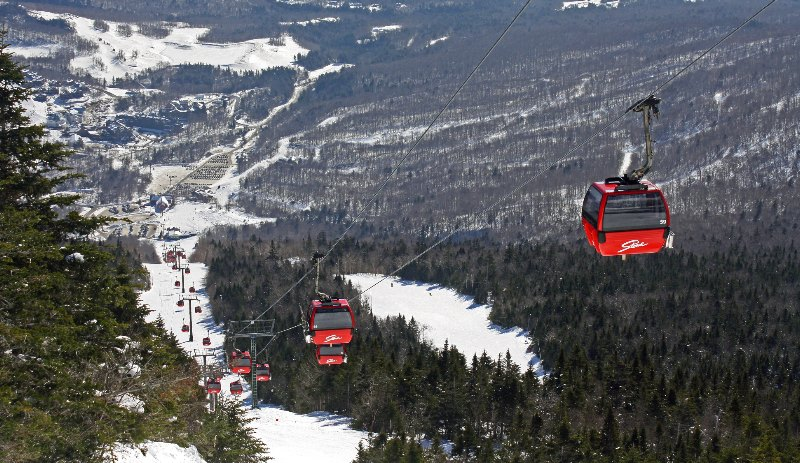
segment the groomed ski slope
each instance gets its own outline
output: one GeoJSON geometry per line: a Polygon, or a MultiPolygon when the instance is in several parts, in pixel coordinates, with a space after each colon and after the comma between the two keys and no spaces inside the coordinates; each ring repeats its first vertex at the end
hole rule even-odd
{"type": "MultiPolygon", "coordinates": [[[[241,403],[243,415],[256,419],[249,425],[255,429],[255,435],[267,445],[272,463],[283,463],[324,461],[328,463],[350,463],[356,458],[358,443],[367,438],[367,433],[349,428],[350,419],[325,412],[314,412],[304,415],[295,414],[275,406],[263,405],[258,409],[251,411],[251,394],[245,381],[245,392],[240,396],[234,398],[228,393],[230,382],[238,379],[238,375],[229,374],[223,378],[221,396],[227,400],[235,400],[241,403]]],[[[167,330],[175,334],[182,348],[189,353],[206,348],[222,349],[224,338],[224,329],[214,325],[205,286],[207,267],[199,263],[190,263],[191,274],[185,276],[187,287],[194,283],[203,313],[193,314],[194,342],[188,342],[188,333],[181,332],[182,323],[189,323],[187,303],[183,309],[175,305],[182,293],[173,283],[180,278],[180,273],[171,269],[171,264],[144,264],[150,273],[151,289],[140,294],[140,300],[154,311],[146,318],[151,321],[161,317],[167,330]],[[202,346],[202,338],[210,334],[211,346],[202,346]]],[[[185,449],[172,444],[151,442],[135,447],[117,446],[114,454],[124,463],[204,463],[193,447],[185,449]],[[145,455],[140,450],[141,446],[148,450],[145,455]]],[[[170,246],[179,244],[190,257],[198,238],[196,236],[182,240],[166,242],[170,246]]],[[[184,212],[172,210],[166,214],[180,222],[184,212]]],[[[280,375],[280,365],[271,365],[273,374],[280,375]]],[[[155,245],[160,252],[164,242],[156,241],[155,245]]],[[[225,362],[221,355],[216,361],[219,366],[225,362]]]]}
{"type": "MultiPolygon", "coordinates": [[[[530,365],[541,375],[541,363],[539,357],[528,351],[529,345],[528,333],[519,327],[503,328],[489,321],[490,306],[475,304],[472,298],[440,285],[404,280],[390,276],[363,295],[369,303],[375,316],[384,317],[403,315],[408,321],[412,318],[423,326],[423,337],[438,347],[443,347],[446,341],[466,355],[468,363],[474,355],[480,356],[485,351],[492,358],[504,357],[508,350],[512,360],[523,369],[530,365]]],[[[344,276],[363,291],[383,279],[384,275],[366,274],[355,274],[344,276]]]]}
{"type": "MultiPolygon", "coordinates": [[[[422,325],[423,337],[438,347],[443,347],[446,341],[466,355],[468,362],[474,354],[480,356],[484,351],[493,358],[504,357],[508,350],[512,360],[523,368],[530,366],[541,373],[540,361],[537,356],[529,352],[527,333],[519,328],[502,328],[488,321],[490,306],[474,304],[472,298],[439,285],[403,280],[391,276],[364,294],[377,317],[404,315],[409,321],[412,317],[422,325]]],[[[241,396],[232,398],[228,392],[229,383],[237,379],[238,375],[227,375],[222,382],[222,397],[242,403],[242,413],[255,419],[250,425],[255,429],[255,435],[267,444],[273,463],[324,461],[328,463],[349,463],[355,459],[359,442],[367,438],[367,433],[349,428],[350,419],[325,412],[314,412],[304,415],[295,414],[273,405],[262,405],[258,410],[250,410],[250,392],[245,382],[245,391],[241,396]]],[[[188,304],[181,308],[175,305],[182,292],[173,285],[181,274],[164,263],[146,265],[151,277],[151,289],[140,294],[140,301],[153,309],[147,320],[154,320],[160,316],[167,330],[174,332],[181,346],[189,353],[209,347],[221,350],[224,339],[223,327],[214,325],[205,288],[207,267],[200,263],[190,263],[191,273],[185,276],[187,286],[194,285],[203,313],[193,314],[194,342],[188,342],[188,333],[181,332],[181,326],[188,321],[188,304]],[[211,346],[202,346],[203,336],[211,336],[211,346]]],[[[220,211],[207,206],[186,202],[168,210],[158,221],[161,227],[179,227],[181,231],[199,233],[212,225],[258,223],[264,220],[232,211],[220,211]]],[[[149,442],[135,447],[118,446],[115,453],[121,462],[128,463],[203,463],[195,448],[184,449],[172,444],[149,442]]],[[[363,290],[384,279],[383,275],[356,274],[345,276],[363,290]]],[[[169,246],[179,244],[190,257],[198,239],[197,235],[165,243],[169,246]]],[[[281,365],[271,365],[274,375],[280,375],[281,365]]],[[[165,241],[155,241],[156,248],[161,251],[165,241]]],[[[221,355],[216,361],[221,366],[225,362],[221,355]]]]}

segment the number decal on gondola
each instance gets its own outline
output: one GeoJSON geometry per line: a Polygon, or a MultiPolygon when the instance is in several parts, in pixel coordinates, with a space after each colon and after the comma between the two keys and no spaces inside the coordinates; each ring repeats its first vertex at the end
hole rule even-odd
{"type": "Polygon", "coordinates": [[[336,363],[337,361],[336,359],[330,358],[326,360],[326,363],[330,364],[332,363],[336,363]]]}
{"type": "Polygon", "coordinates": [[[334,334],[335,335],[330,335],[325,338],[324,341],[326,343],[331,343],[331,342],[343,339],[342,337],[334,334]]]}

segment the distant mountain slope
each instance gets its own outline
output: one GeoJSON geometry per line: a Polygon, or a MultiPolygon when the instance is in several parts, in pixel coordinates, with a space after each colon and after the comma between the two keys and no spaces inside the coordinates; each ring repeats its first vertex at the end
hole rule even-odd
{"type": "MultiPolygon", "coordinates": [[[[254,2],[213,17],[211,1],[159,19],[191,19],[191,27],[210,27],[204,41],[242,41],[288,34],[309,52],[294,59],[294,72],[236,76],[210,67],[184,66],[154,71],[122,83],[128,91],[86,106],[82,122],[65,108],[61,116],[43,115],[47,122],[85,143],[87,156],[123,168],[92,180],[134,188],[119,179],[141,176],[138,191],[150,182],[148,164],[182,164],[208,159],[212,153],[226,152],[232,175],[262,164],[241,181],[241,188],[223,201],[267,217],[300,213],[305,220],[340,221],[361,214],[376,226],[414,234],[459,226],[474,232],[492,231],[510,238],[533,236],[577,236],[578,205],[589,182],[618,174],[622,164],[637,165],[642,147],[641,122],[632,114],[582,146],[588,137],[671,76],[755,11],[756,5],[746,0],[710,0],[701,2],[640,0],[619,3],[617,7],[593,6],[563,9],[563,1],[533,2],[511,31],[411,154],[375,202],[370,199],[520,7],[520,2],[410,2],[358,7],[318,3],[254,2]],[[313,81],[302,72],[334,65],[353,65],[313,81]],[[477,213],[523,183],[531,183],[484,215],[477,213]]],[[[775,217],[786,227],[795,223],[799,147],[797,125],[800,71],[796,56],[798,11],[791,2],[776,2],[770,9],[658,93],[663,98],[661,118],[654,123],[656,161],[649,178],[663,186],[682,236],[694,236],[716,221],[728,223],[775,217]]],[[[91,56],[95,47],[72,36],[67,22],[27,20],[17,36],[19,46],[39,46],[50,37],[73,37],[57,56],[32,56],[27,62],[49,80],[77,56],[91,56]]],[[[104,10],[52,4],[47,8],[75,11],[86,17],[153,29],[167,27],[137,9],[106,2],[104,10]]],[[[15,6],[2,7],[12,25],[21,18],[15,6]]]]}

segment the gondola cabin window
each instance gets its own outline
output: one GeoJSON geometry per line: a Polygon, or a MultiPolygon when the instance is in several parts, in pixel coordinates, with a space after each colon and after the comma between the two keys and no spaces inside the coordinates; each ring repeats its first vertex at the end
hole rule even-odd
{"type": "Polygon", "coordinates": [[[663,228],[667,226],[666,210],[661,194],[654,192],[649,192],[644,194],[635,194],[613,195],[608,197],[604,212],[602,227],[603,231],[637,230],[663,228]]]}

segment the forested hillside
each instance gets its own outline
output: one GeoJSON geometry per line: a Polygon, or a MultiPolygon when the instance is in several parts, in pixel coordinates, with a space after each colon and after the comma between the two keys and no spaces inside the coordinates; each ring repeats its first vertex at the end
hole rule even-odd
{"type": "MultiPolygon", "coordinates": [[[[120,201],[146,192],[153,164],[201,163],[222,150],[238,175],[257,165],[220,201],[262,216],[302,215],[304,210],[328,222],[366,218],[378,227],[405,231],[467,229],[511,240],[530,235],[575,238],[570,226],[587,183],[619,173],[622,164],[637,167],[643,139],[639,117],[630,115],[584,145],[587,138],[691,62],[760,7],[749,0],[642,0],[563,10],[561,0],[533,2],[411,154],[405,153],[458,88],[521,6],[521,2],[414,2],[399,3],[276,2],[267,0],[229,6],[210,1],[193,4],[161,2],[161,22],[147,3],[49,1],[29,8],[72,13],[96,20],[99,30],[115,21],[123,32],[158,38],[186,24],[208,28],[201,40],[220,43],[242,40],[296,41],[308,52],[298,53],[288,68],[242,72],[200,64],[131,68],[131,73],[114,81],[128,92],[98,95],[81,118],[73,115],[82,108],[64,107],[61,120],[52,120],[64,136],[81,138],[79,166],[104,166],[85,181],[68,185],[72,188],[102,187],[97,199],[120,201]],[[309,81],[308,74],[333,64],[347,66],[309,81]],[[370,196],[397,166],[402,166],[375,201],[370,196]],[[488,211],[480,211],[526,182],[526,186],[488,211]]],[[[796,216],[798,161],[798,68],[796,60],[798,10],[796,0],[778,1],[660,91],[662,117],[654,123],[656,162],[648,178],[663,186],[673,211],[681,215],[683,230],[699,231],[710,222],[724,222],[762,209],[796,216]]],[[[26,61],[43,78],[66,80],[67,74],[86,74],[73,64],[98,59],[97,44],[80,35],[66,18],[44,19],[10,3],[0,8],[17,46],[45,47],[26,61]]],[[[177,193],[191,198],[201,187],[190,185],[177,193]]],[[[134,59],[130,50],[115,50],[127,60],[134,59]]],[[[91,74],[80,78],[97,88],[91,74]]],[[[72,89],[69,81],[57,85],[72,89]]]]}
{"type": "Polygon", "coordinates": [[[259,441],[236,438],[249,435],[244,422],[227,403],[217,415],[207,413],[203,390],[196,384],[199,373],[196,363],[178,347],[176,339],[158,324],[144,322],[148,308],[138,303],[137,292],[148,280],[138,260],[142,254],[153,253],[152,247],[139,247],[118,241],[99,245],[88,237],[104,220],[80,217],[75,211],[68,212],[78,197],[71,195],[52,195],[53,189],[75,174],[63,167],[71,153],[60,145],[43,141],[44,128],[30,125],[21,105],[33,92],[25,87],[22,69],[13,61],[0,32],[0,100],[4,101],[0,119],[0,459],[4,462],[99,462],[112,460],[111,452],[117,444],[157,440],[196,446],[209,462],[263,461],[265,448],[259,441]]]}
{"type": "MultiPolygon", "coordinates": [[[[549,375],[542,382],[505,358],[466,358],[452,348],[436,349],[420,343],[421,328],[409,318],[375,320],[362,302],[357,310],[359,332],[349,351],[350,363],[334,369],[319,369],[297,329],[276,339],[268,355],[277,375],[265,397],[299,411],[321,408],[351,414],[358,425],[377,433],[394,433],[395,439],[380,435],[360,461],[399,461],[401,453],[413,461],[445,461],[433,451],[422,452],[415,440],[420,434],[453,442],[453,461],[788,461],[798,457],[800,418],[798,381],[800,358],[793,347],[800,340],[797,244],[790,240],[783,246],[748,247],[740,245],[701,252],[676,251],[624,261],[596,256],[586,246],[523,242],[508,245],[478,240],[445,243],[398,273],[404,278],[443,283],[493,304],[493,320],[504,326],[518,325],[530,330],[532,348],[541,355],[549,375]]],[[[218,319],[244,319],[260,314],[310,267],[306,256],[331,244],[323,234],[298,240],[269,227],[219,231],[200,243],[197,256],[210,264],[208,287],[218,319]]],[[[352,298],[357,292],[333,274],[365,272],[390,273],[431,243],[397,236],[389,239],[363,237],[343,240],[325,267],[321,289],[352,298]]],[[[313,293],[313,281],[306,280],[269,313],[285,329],[299,322],[300,311],[313,293]]]]}

